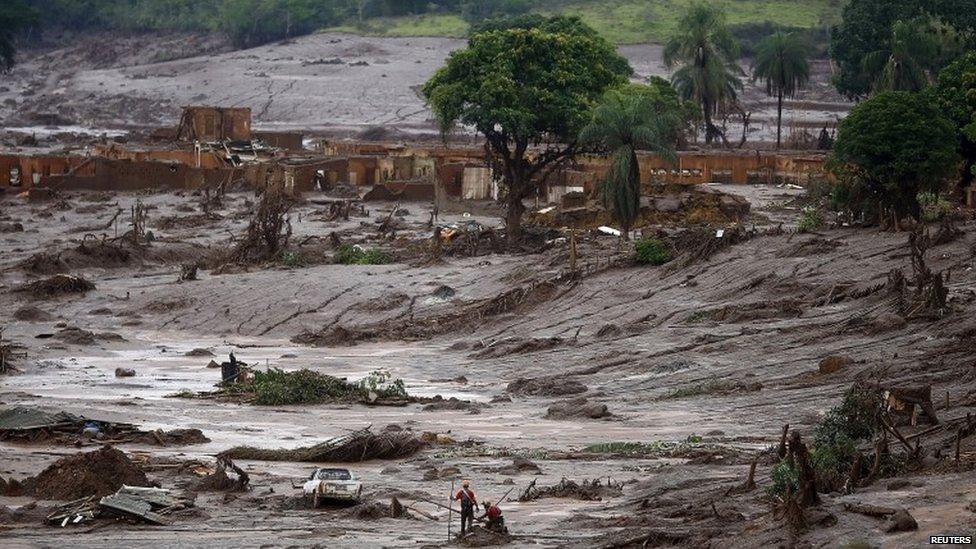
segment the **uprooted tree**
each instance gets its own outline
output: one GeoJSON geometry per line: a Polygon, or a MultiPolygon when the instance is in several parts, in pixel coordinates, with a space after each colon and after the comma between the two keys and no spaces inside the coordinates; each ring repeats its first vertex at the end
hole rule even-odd
{"type": "Polygon", "coordinates": [[[451,53],[446,65],[437,71],[423,87],[423,93],[445,133],[456,124],[471,126],[485,136],[490,165],[503,182],[507,204],[506,226],[509,245],[514,246],[521,237],[521,219],[525,209],[523,200],[533,195],[557,167],[582,151],[576,136],[589,119],[590,110],[607,88],[623,83],[633,70],[611,44],[577,18],[558,17],[550,18],[535,17],[504,21],[482,27],[469,40],[468,47],[451,53]]]}
{"type": "Polygon", "coordinates": [[[247,263],[251,261],[266,261],[276,258],[283,251],[287,249],[292,233],[291,223],[288,214],[294,202],[280,190],[274,187],[270,187],[263,193],[257,208],[250,221],[244,237],[240,240],[232,251],[231,260],[238,263],[247,263]]]}

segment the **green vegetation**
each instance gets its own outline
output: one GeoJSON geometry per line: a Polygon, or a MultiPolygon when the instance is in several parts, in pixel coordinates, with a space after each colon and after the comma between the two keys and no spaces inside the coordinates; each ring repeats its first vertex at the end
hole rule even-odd
{"type": "Polygon", "coordinates": [[[976,25],[976,11],[969,0],[851,0],[843,10],[842,21],[831,33],[830,55],[839,68],[834,80],[837,90],[851,98],[865,97],[875,88],[883,90],[914,88],[914,83],[922,79],[923,73],[933,74],[952,59],[954,49],[960,45],[952,29],[963,35],[968,35],[971,46],[976,25]]]}
{"type": "Polygon", "coordinates": [[[581,452],[604,454],[613,454],[639,456],[661,454],[675,454],[702,444],[702,438],[695,435],[690,435],[683,441],[676,442],[656,441],[649,442],[617,441],[592,444],[583,448],[581,452]]]}
{"type": "Polygon", "coordinates": [[[694,100],[700,104],[705,126],[705,142],[710,145],[715,139],[724,137],[723,133],[713,122],[712,118],[725,106],[736,101],[738,91],[742,89],[741,70],[737,62],[739,51],[738,46],[729,31],[724,13],[705,3],[694,2],[679,22],[677,31],[667,43],[664,50],[664,63],[670,68],[678,67],[672,77],[672,81],[681,98],[688,101],[694,100]]]}
{"type": "MultiPolygon", "coordinates": [[[[583,22],[597,30],[602,36],[613,43],[624,44],[650,42],[663,43],[677,31],[680,14],[686,10],[693,0],[531,0],[522,4],[529,4],[530,12],[548,16],[579,16],[583,22]]],[[[728,13],[728,21],[733,30],[747,32],[758,26],[768,24],[777,28],[804,29],[821,29],[840,18],[840,3],[835,0],[714,0],[710,2],[728,13]]],[[[419,15],[412,15],[367,19],[361,24],[353,20],[328,30],[338,30],[384,36],[438,36],[461,37],[466,35],[471,26],[462,9],[442,10],[419,15]]],[[[500,11],[509,15],[523,13],[520,6],[513,4],[513,8],[500,11]]],[[[499,3],[489,0],[484,3],[499,3]]]]}
{"type": "Polygon", "coordinates": [[[896,21],[891,28],[891,35],[887,43],[880,49],[869,53],[862,61],[864,71],[871,82],[872,92],[889,91],[919,91],[929,86],[933,79],[932,74],[943,64],[944,51],[953,49],[949,44],[955,40],[955,33],[939,27],[927,18],[918,18],[911,21],[896,21]]]}
{"type": "Polygon", "coordinates": [[[661,241],[655,238],[645,238],[634,242],[635,254],[635,259],[639,264],[660,266],[668,262],[672,259],[671,252],[661,241]]]}
{"type": "Polygon", "coordinates": [[[757,46],[756,57],[752,70],[753,80],[761,80],[765,82],[767,95],[777,97],[777,149],[781,146],[783,99],[795,97],[798,91],[808,83],[810,76],[807,46],[794,34],[777,32],[762,40],[757,46]]]}
{"type": "Polygon", "coordinates": [[[290,268],[298,268],[307,266],[307,261],[303,254],[295,252],[284,251],[280,253],[278,261],[280,265],[290,268]]]}
{"type": "Polygon", "coordinates": [[[352,21],[328,28],[327,31],[378,36],[401,37],[422,37],[431,36],[455,38],[462,38],[467,36],[470,26],[460,15],[444,14],[427,14],[421,15],[394,17],[381,17],[365,20],[362,24],[352,21]]]}
{"type": "Polygon", "coordinates": [[[33,23],[37,20],[37,13],[23,0],[5,0],[0,7],[0,73],[7,71],[14,65],[14,59],[15,49],[14,45],[16,34],[33,23]]]}
{"type": "Polygon", "coordinates": [[[772,484],[765,489],[768,496],[781,496],[787,493],[787,487],[792,494],[797,491],[799,482],[797,470],[790,461],[785,459],[778,462],[773,468],[771,472],[772,484]]]}
{"type": "Polygon", "coordinates": [[[938,81],[932,92],[941,111],[948,117],[958,130],[958,151],[964,160],[961,172],[961,185],[966,186],[972,183],[976,167],[976,52],[970,52],[951,63],[939,73],[938,81]]]}
{"type": "MultiPolygon", "coordinates": [[[[676,159],[674,149],[682,123],[679,110],[680,105],[674,90],[666,81],[656,80],[654,86],[629,85],[608,91],[600,103],[594,110],[591,120],[583,129],[579,137],[581,144],[594,146],[598,151],[609,154],[611,158],[610,168],[600,186],[600,193],[605,204],[620,224],[624,239],[629,240],[630,231],[640,210],[641,181],[637,154],[638,150],[656,152],[666,158],[676,159]]],[[[642,261],[641,248],[637,247],[638,261],[642,261]]],[[[650,260],[661,258],[659,253],[654,257],[646,257],[650,260]]]]}
{"type": "Polygon", "coordinates": [[[576,155],[581,149],[576,137],[591,117],[591,110],[607,89],[623,84],[633,71],[612,45],[578,19],[557,17],[511,20],[489,27],[471,37],[466,48],[451,53],[445,66],[438,70],[422,88],[423,94],[445,133],[458,123],[472,127],[485,137],[505,189],[507,206],[506,225],[509,244],[514,246],[521,238],[521,219],[525,209],[523,200],[533,194],[552,166],[576,155]],[[529,145],[541,145],[538,154],[528,155],[529,145]]]}
{"type": "Polygon", "coordinates": [[[922,220],[929,222],[939,221],[952,212],[952,205],[943,195],[930,192],[923,192],[918,194],[917,199],[920,207],[922,220]]]}
{"type": "Polygon", "coordinates": [[[819,482],[824,486],[831,485],[836,487],[843,482],[844,475],[849,472],[858,443],[869,440],[874,436],[876,428],[875,414],[880,404],[880,395],[875,391],[854,387],[847,392],[839,405],[829,410],[814,432],[814,450],[811,457],[812,464],[817,472],[819,482]]]}
{"type": "Polygon", "coordinates": [[[273,368],[264,372],[256,370],[253,374],[252,389],[255,396],[254,403],[260,405],[314,404],[318,403],[349,400],[372,400],[370,392],[378,398],[407,398],[407,394],[401,379],[393,380],[388,371],[373,371],[368,377],[357,383],[350,383],[335,377],[305,369],[291,372],[273,368]]]}
{"type": "Polygon", "coordinates": [[[920,192],[941,192],[948,176],[955,172],[957,130],[928,95],[905,92],[885,92],[859,104],[840,125],[831,165],[839,180],[838,199],[846,199],[845,208],[857,215],[877,214],[882,221],[902,219],[910,215],[918,219],[919,207],[917,197],[920,192]],[[872,201],[881,204],[883,212],[872,211],[872,201]]]}
{"type": "Polygon", "coordinates": [[[387,253],[377,249],[364,249],[358,246],[346,244],[339,247],[336,252],[334,258],[336,263],[347,265],[381,265],[390,263],[391,259],[387,253]]]}
{"type": "Polygon", "coordinates": [[[819,208],[812,206],[803,207],[800,218],[797,224],[797,230],[800,232],[810,232],[822,228],[824,221],[823,216],[819,208]]]}
{"type": "MultiPolygon", "coordinates": [[[[239,46],[246,47],[325,29],[389,36],[466,36],[471,27],[493,18],[533,13],[545,16],[578,16],[612,43],[663,42],[677,31],[680,13],[687,9],[694,0],[8,0],[0,10],[0,18],[4,11],[13,12],[23,5],[37,8],[43,26],[79,29],[165,30],[195,30],[224,32],[239,46]]],[[[838,18],[840,8],[837,0],[715,0],[710,3],[728,12],[730,25],[746,27],[769,23],[782,27],[806,29],[824,27],[838,18]]],[[[1,29],[15,31],[16,26],[0,25],[1,29]]],[[[966,15],[968,10],[960,9],[960,14],[966,15]]]]}
{"type": "MultiPolygon", "coordinates": [[[[880,393],[856,385],[846,393],[840,404],[829,410],[814,432],[814,449],[811,456],[811,463],[815,471],[820,490],[836,490],[841,488],[849,475],[859,444],[873,439],[876,429],[875,415],[880,403],[880,393]]],[[[789,485],[795,493],[797,486],[797,472],[792,462],[785,458],[775,465],[771,474],[773,483],[766,491],[771,496],[782,496],[789,485]]],[[[863,462],[861,467],[868,467],[863,462]]]]}

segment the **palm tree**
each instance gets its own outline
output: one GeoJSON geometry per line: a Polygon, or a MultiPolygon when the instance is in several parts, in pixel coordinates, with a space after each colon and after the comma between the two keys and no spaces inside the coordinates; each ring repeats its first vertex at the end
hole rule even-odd
{"type": "Polygon", "coordinates": [[[669,69],[680,66],[672,77],[672,82],[684,100],[693,100],[701,106],[705,124],[706,143],[710,145],[716,137],[722,137],[722,132],[712,123],[712,117],[726,101],[734,101],[742,85],[739,77],[743,72],[736,62],[738,47],[727,28],[724,16],[717,8],[699,2],[691,5],[689,10],[679,22],[677,34],[669,40],[664,49],[664,62],[669,69]]]}
{"type": "Polygon", "coordinates": [[[918,91],[928,86],[932,80],[930,71],[939,55],[940,44],[928,23],[922,19],[908,22],[896,21],[892,26],[890,39],[886,48],[872,52],[865,56],[862,62],[865,71],[874,76],[873,92],[892,91],[918,91]]]}
{"type": "Polygon", "coordinates": [[[782,117],[784,97],[793,98],[799,90],[809,82],[810,72],[805,45],[795,34],[777,32],[761,41],[757,47],[755,60],[752,69],[753,81],[761,79],[765,81],[767,95],[777,97],[777,135],[776,148],[780,149],[781,143],[782,117]]]}
{"type": "Polygon", "coordinates": [[[629,233],[638,214],[640,203],[640,175],[637,150],[653,151],[673,161],[674,155],[674,146],[681,123],[680,116],[664,102],[656,101],[653,89],[641,86],[629,86],[607,92],[602,101],[595,109],[591,120],[580,133],[580,142],[606,152],[611,156],[611,164],[599,189],[605,205],[611,209],[621,226],[621,231],[625,240],[629,239],[629,233]]]}

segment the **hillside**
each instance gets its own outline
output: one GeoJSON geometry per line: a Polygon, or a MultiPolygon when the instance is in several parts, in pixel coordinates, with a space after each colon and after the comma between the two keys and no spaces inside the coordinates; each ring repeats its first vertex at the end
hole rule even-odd
{"type": "MultiPolygon", "coordinates": [[[[549,15],[555,14],[578,15],[613,42],[622,44],[652,42],[662,43],[673,33],[682,12],[693,0],[567,0],[548,3],[551,7],[535,11],[549,15]]],[[[844,3],[840,0],[716,0],[711,3],[722,5],[730,24],[737,26],[770,22],[782,26],[807,28],[824,27],[838,20],[844,3]]],[[[381,36],[430,36],[463,37],[470,27],[459,15],[429,14],[427,15],[370,18],[362,25],[349,24],[335,27],[329,30],[381,36]]]]}

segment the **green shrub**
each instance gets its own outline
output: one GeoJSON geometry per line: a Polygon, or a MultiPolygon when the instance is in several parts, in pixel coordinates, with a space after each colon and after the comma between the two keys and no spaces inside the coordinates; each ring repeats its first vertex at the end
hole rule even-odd
{"type": "Polygon", "coordinates": [[[608,442],[604,443],[599,443],[590,445],[582,449],[583,452],[593,453],[612,454],[645,455],[661,449],[663,447],[661,443],[623,442],[608,442]]]}
{"type": "Polygon", "coordinates": [[[359,382],[359,386],[363,391],[375,393],[380,396],[391,398],[397,397],[404,398],[408,396],[402,379],[394,379],[388,370],[381,369],[373,371],[365,378],[359,382]]]}
{"type": "Polygon", "coordinates": [[[359,382],[351,383],[335,377],[306,369],[290,372],[272,368],[266,371],[255,371],[253,381],[254,403],[260,405],[312,404],[335,401],[368,399],[372,391],[378,398],[404,398],[408,396],[402,380],[393,378],[387,371],[375,371],[359,382]]]}
{"type": "Polygon", "coordinates": [[[940,220],[952,212],[952,207],[948,200],[943,196],[939,194],[931,192],[922,192],[917,195],[917,199],[919,204],[922,220],[926,222],[932,222],[940,220]]]}
{"type": "Polygon", "coordinates": [[[645,238],[634,242],[635,258],[638,264],[662,265],[668,262],[672,259],[671,253],[661,241],[655,238],[645,238]]]}
{"type": "Polygon", "coordinates": [[[335,259],[336,263],[347,265],[380,265],[390,263],[390,258],[386,253],[374,248],[366,250],[360,247],[346,244],[339,247],[335,254],[335,259]]]}
{"type": "Polygon", "coordinates": [[[811,460],[821,486],[830,489],[839,488],[850,471],[859,443],[873,438],[876,429],[875,412],[880,403],[880,397],[876,391],[854,387],[847,392],[839,405],[829,410],[814,432],[814,449],[811,456],[811,460]]]}
{"type": "Polygon", "coordinates": [[[785,495],[789,486],[791,493],[795,493],[798,489],[798,474],[791,461],[787,459],[783,459],[778,462],[772,470],[771,475],[773,483],[766,490],[767,494],[774,497],[785,495]]]}
{"type": "Polygon", "coordinates": [[[307,261],[303,254],[296,252],[283,251],[279,257],[279,263],[283,266],[290,268],[298,268],[307,266],[307,261]]]}
{"type": "Polygon", "coordinates": [[[810,232],[818,229],[822,227],[824,222],[823,216],[818,208],[811,206],[803,207],[797,226],[797,230],[800,232],[810,232]]]}

